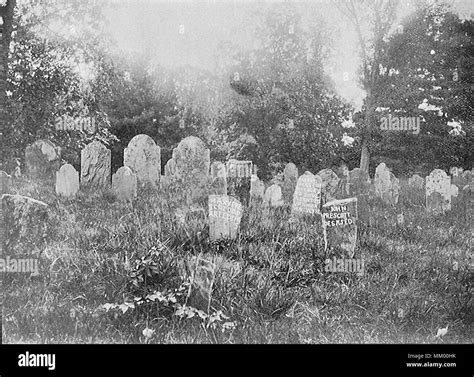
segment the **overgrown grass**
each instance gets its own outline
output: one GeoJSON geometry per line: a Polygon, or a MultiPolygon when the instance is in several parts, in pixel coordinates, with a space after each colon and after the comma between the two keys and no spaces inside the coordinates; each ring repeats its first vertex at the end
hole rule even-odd
{"type": "Polygon", "coordinates": [[[118,203],[111,192],[84,192],[74,201],[61,201],[56,198],[53,187],[22,180],[13,182],[13,191],[45,202],[50,206],[55,228],[41,255],[39,277],[29,277],[11,273],[5,274],[2,336],[5,343],[269,343],[467,343],[472,341],[472,285],[469,206],[465,201],[456,203],[452,211],[443,215],[428,214],[423,207],[423,196],[404,187],[397,207],[386,206],[377,199],[371,199],[360,209],[358,250],[356,255],[366,260],[365,275],[324,272],[324,260],[329,256],[324,251],[320,220],[289,221],[289,207],[267,212],[258,207],[246,208],[238,238],[233,241],[209,243],[205,203],[187,214],[172,207],[172,201],[149,188],[140,189],[139,199],[129,205],[118,203]],[[181,318],[169,302],[150,302],[126,311],[102,309],[105,303],[123,304],[156,291],[171,295],[182,305],[184,299],[177,290],[186,280],[186,262],[200,253],[217,264],[217,270],[212,299],[212,312],[222,311],[233,326],[211,326],[197,316],[181,318]],[[449,325],[447,336],[435,338],[437,329],[449,325]],[[147,338],[141,333],[146,327],[155,331],[147,338]],[[404,213],[405,224],[397,225],[397,216],[404,213]]]}

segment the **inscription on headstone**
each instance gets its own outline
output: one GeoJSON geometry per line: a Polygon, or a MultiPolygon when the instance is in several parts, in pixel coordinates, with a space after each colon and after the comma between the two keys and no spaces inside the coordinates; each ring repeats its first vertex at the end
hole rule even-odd
{"type": "Polygon", "coordinates": [[[209,195],[209,236],[211,241],[215,241],[221,239],[235,239],[237,236],[243,212],[243,208],[240,202],[236,199],[232,197],[224,195],[209,195]]]}
{"type": "Polygon", "coordinates": [[[437,212],[444,212],[451,209],[451,195],[452,197],[451,178],[444,171],[439,169],[434,169],[426,179],[426,207],[428,211],[437,212]]]}
{"type": "Polygon", "coordinates": [[[299,177],[293,197],[292,214],[320,214],[321,190],[321,178],[312,174],[307,170],[303,175],[299,177]]]}

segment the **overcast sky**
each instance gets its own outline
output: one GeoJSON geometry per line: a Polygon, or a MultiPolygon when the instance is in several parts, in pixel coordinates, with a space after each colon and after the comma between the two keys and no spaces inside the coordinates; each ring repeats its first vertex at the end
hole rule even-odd
{"type": "MultiPolygon", "coordinates": [[[[128,53],[148,53],[156,63],[168,67],[176,67],[182,65],[189,65],[215,71],[220,61],[225,58],[220,47],[223,43],[230,42],[244,49],[252,46],[251,30],[255,21],[253,15],[270,7],[285,6],[293,8],[306,20],[323,18],[330,30],[333,41],[333,56],[327,68],[336,83],[338,93],[358,108],[364,97],[364,92],[357,86],[356,71],[360,63],[354,31],[349,23],[339,13],[334,3],[328,0],[292,1],[223,0],[219,1],[193,0],[184,1],[144,0],[113,0],[106,13],[110,32],[117,41],[119,48],[128,53]]],[[[474,0],[449,0],[454,9],[464,17],[472,16],[474,9],[474,0]]],[[[412,11],[414,0],[401,0],[397,22],[412,11]]]]}

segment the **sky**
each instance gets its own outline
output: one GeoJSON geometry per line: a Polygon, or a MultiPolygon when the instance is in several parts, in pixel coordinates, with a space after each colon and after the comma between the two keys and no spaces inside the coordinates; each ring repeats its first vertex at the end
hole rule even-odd
{"type": "MultiPolygon", "coordinates": [[[[255,15],[271,7],[287,6],[295,10],[306,20],[323,19],[329,29],[332,40],[332,55],[326,69],[335,82],[337,92],[357,109],[361,106],[365,93],[358,85],[357,70],[360,65],[357,40],[354,30],[347,20],[341,15],[333,1],[329,0],[288,1],[264,0],[182,0],[178,1],[164,0],[109,0],[105,14],[109,31],[116,41],[119,48],[127,54],[147,53],[155,63],[167,67],[176,67],[188,65],[216,72],[220,65],[227,63],[229,56],[224,53],[222,47],[230,42],[239,49],[250,48],[254,42],[251,33],[256,21],[255,15]]],[[[474,12],[474,0],[448,0],[452,7],[464,18],[471,17],[474,12]]],[[[414,0],[401,0],[395,24],[412,11],[414,0]]]]}

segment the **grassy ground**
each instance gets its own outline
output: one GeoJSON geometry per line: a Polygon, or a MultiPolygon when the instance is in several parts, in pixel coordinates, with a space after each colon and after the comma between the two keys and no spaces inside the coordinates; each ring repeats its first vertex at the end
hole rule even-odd
{"type": "Polygon", "coordinates": [[[372,343],[472,343],[472,273],[469,269],[471,232],[467,199],[454,205],[453,210],[443,215],[433,215],[425,212],[421,195],[404,188],[397,208],[387,207],[375,199],[360,209],[358,256],[364,256],[366,263],[364,275],[324,272],[325,253],[319,218],[297,224],[289,222],[288,207],[265,216],[260,209],[246,208],[239,237],[234,242],[208,243],[208,231],[202,213],[189,214],[183,223],[165,200],[148,190],[141,190],[140,200],[128,205],[117,203],[110,192],[81,193],[75,202],[58,201],[52,189],[24,180],[15,180],[11,191],[45,201],[51,207],[53,234],[41,248],[40,276],[30,277],[10,273],[5,275],[2,336],[5,343],[372,343]],[[212,299],[212,313],[220,311],[229,318],[215,316],[202,319],[197,315],[177,315],[184,298],[186,260],[201,253],[215,261],[218,267],[212,299]],[[166,297],[125,310],[125,306],[105,310],[103,304],[137,303],[136,299],[158,290],[166,297]],[[437,330],[448,325],[448,333],[442,338],[435,338],[437,330]],[[404,212],[405,223],[397,226],[396,215],[404,212]],[[143,330],[147,328],[152,330],[144,337],[143,330]]]}

